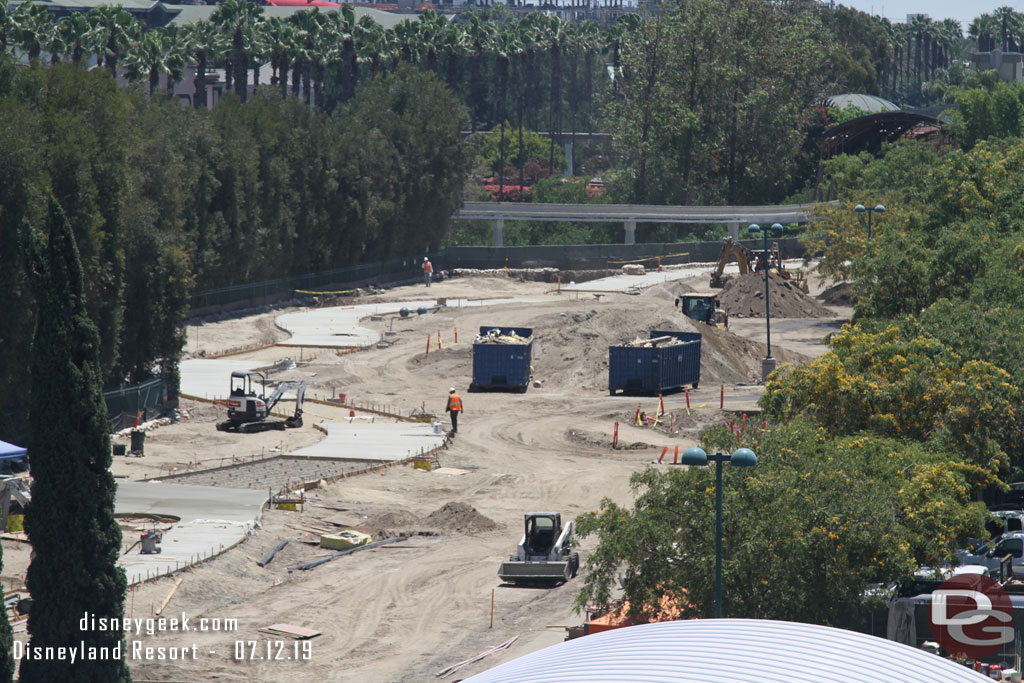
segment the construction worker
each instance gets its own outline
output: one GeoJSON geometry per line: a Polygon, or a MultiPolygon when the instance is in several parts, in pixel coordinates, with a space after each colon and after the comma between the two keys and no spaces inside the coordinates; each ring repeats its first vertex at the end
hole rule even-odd
{"type": "Polygon", "coordinates": [[[461,399],[453,386],[449,391],[449,396],[446,408],[446,411],[450,413],[452,425],[452,434],[457,433],[457,427],[458,417],[463,409],[461,399]]]}
{"type": "Polygon", "coordinates": [[[428,258],[424,258],[423,266],[423,270],[425,285],[429,288],[431,284],[432,275],[433,269],[432,265],[428,258]]]}

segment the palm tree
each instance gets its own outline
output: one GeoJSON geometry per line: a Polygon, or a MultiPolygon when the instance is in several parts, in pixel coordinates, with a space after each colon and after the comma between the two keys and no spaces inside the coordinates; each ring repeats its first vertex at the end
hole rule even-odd
{"type": "Polygon", "coordinates": [[[562,64],[562,52],[563,44],[569,40],[569,32],[567,28],[567,23],[553,17],[548,23],[547,40],[551,58],[550,120],[549,130],[550,140],[549,167],[549,174],[554,173],[554,150],[556,142],[556,136],[561,134],[561,119],[562,99],[561,86],[562,64]]]}
{"type": "Polygon", "coordinates": [[[62,17],[54,27],[52,34],[53,43],[49,49],[55,56],[59,51],[65,59],[70,58],[71,63],[81,66],[84,60],[87,49],[94,37],[92,24],[84,13],[76,12],[76,13],[62,17]]]}
{"type": "MultiPolygon", "coordinates": [[[[307,43],[310,61],[312,90],[315,94],[312,103],[321,111],[324,107],[324,79],[327,65],[339,60],[342,52],[341,39],[344,30],[339,28],[344,20],[339,12],[326,15],[317,13],[315,20],[315,27],[307,43]]],[[[352,11],[350,7],[344,7],[343,11],[347,9],[351,17],[352,11]]],[[[312,102],[307,93],[307,104],[312,102]]]]}
{"type": "Polygon", "coordinates": [[[274,16],[261,23],[267,45],[267,55],[269,56],[272,69],[271,85],[279,87],[282,98],[287,96],[288,73],[292,62],[295,50],[295,28],[291,23],[280,17],[274,16]]]}
{"type": "Polygon", "coordinates": [[[1022,16],[1009,6],[1003,6],[996,9],[993,14],[996,21],[998,22],[1002,48],[1003,53],[1010,51],[1012,37],[1020,32],[1023,23],[1022,16]]]}
{"type": "Polygon", "coordinates": [[[52,25],[51,15],[45,5],[38,5],[30,1],[18,6],[11,14],[12,33],[19,49],[27,53],[30,61],[38,60],[41,54],[43,42],[46,41],[52,25]]]}
{"type": "Polygon", "coordinates": [[[134,43],[124,57],[124,65],[126,69],[126,78],[134,83],[148,77],[149,89],[148,93],[151,98],[159,83],[160,73],[169,70],[165,61],[167,53],[164,34],[159,31],[151,30],[145,32],[138,41],[134,43]]]}
{"type": "Polygon", "coordinates": [[[594,118],[593,114],[594,94],[593,81],[594,69],[593,58],[602,45],[603,37],[601,28],[596,22],[586,21],[581,24],[581,30],[579,38],[579,49],[583,51],[584,60],[583,67],[584,71],[583,82],[583,97],[588,106],[587,117],[587,129],[592,134],[594,118]]]}
{"type": "MultiPolygon", "coordinates": [[[[340,44],[339,56],[342,70],[342,99],[347,102],[354,96],[356,84],[358,80],[358,56],[356,48],[356,42],[357,36],[362,36],[365,30],[357,25],[353,8],[344,4],[339,13],[331,15],[331,28],[340,44]]],[[[370,24],[376,24],[369,16],[365,17],[370,24]]]]}
{"type": "Polygon", "coordinates": [[[418,32],[419,44],[424,46],[426,54],[426,69],[437,75],[438,73],[438,52],[444,31],[449,27],[448,20],[443,16],[430,8],[419,15],[418,32]]]}
{"type": "Polygon", "coordinates": [[[977,48],[979,52],[991,52],[994,48],[994,35],[999,31],[999,22],[993,15],[985,13],[980,15],[973,20],[968,28],[968,36],[977,41],[977,48]]]}
{"type": "Polygon", "coordinates": [[[293,41],[291,58],[291,93],[298,98],[301,92],[303,74],[306,68],[309,56],[306,46],[307,34],[311,29],[308,17],[309,12],[299,12],[287,18],[292,27],[292,37],[293,41]]]}
{"type": "Polygon", "coordinates": [[[393,32],[384,28],[369,16],[365,15],[358,20],[355,33],[357,58],[359,62],[370,63],[370,80],[375,79],[380,71],[382,61],[392,59],[396,51],[396,46],[393,32]]]}
{"type": "Polygon", "coordinates": [[[268,58],[270,48],[269,39],[266,30],[266,20],[263,16],[259,16],[247,26],[244,32],[246,51],[253,75],[253,88],[254,92],[259,85],[261,67],[268,58]]]}
{"type": "Polygon", "coordinates": [[[13,27],[12,24],[11,14],[8,7],[8,0],[0,0],[0,52],[7,52],[8,37],[13,27]]]}
{"type": "Polygon", "coordinates": [[[605,33],[606,39],[605,52],[611,53],[614,84],[613,85],[615,92],[618,92],[621,73],[621,49],[627,34],[636,31],[641,26],[642,21],[638,14],[622,14],[615,23],[605,33]]]}
{"type": "Polygon", "coordinates": [[[246,50],[246,34],[249,29],[262,15],[263,11],[262,7],[244,0],[226,0],[211,14],[210,21],[219,26],[223,31],[231,36],[231,55],[230,64],[231,78],[236,94],[243,103],[247,98],[247,70],[248,56],[246,50]]]}
{"type": "Polygon", "coordinates": [[[413,22],[407,19],[393,27],[394,34],[399,47],[399,54],[401,61],[409,63],[415,63],[419,57],[420,33],[420,21],[413,22]]]}
{"type": "Polygon", "coordinates": [[[172,96],[176,85],[182,81],[185,66],[188,62],[187,49],[182,32],[175,26],[167,26],[162,31],[164,35],[164,44],[166,52],[164,63],[164,67],[167,78],[167,88],[168,96],[172,96]]]}
{"type": "Polygon", "coordinates": [[[493,37],[489,45],[489,51],[495,55],[498,84],[497,113],[497,118],[500,122],[499,158],[499,199],[504,197],[505,138],[506,105],[509,81],[509,66],[511,56],[521,49],[518,37],[510,27],[502,27],[493,37]]]}
{"type": "Polygon", "coordinates": [[[317,8],[311,11],[304,10],[292,15],[289,19],[295,29],[295,59],[293,60],[292,91],[296,96],[302,95],[307,105],[312,102],[311,72],[314,60],[322,49],[319,39],[323,17],[317,8]]]}
{"type": "Polygon", "coordinates": [[[196,67],[194,83],[195,93],[193,101],[193,106],[198,109],[204,109],[208,107],[208,99],[206,77],[209,66],[217,61],[218,57],[226,51],[227,43],[219,29],[214,23],[205,21],[189,23],[181,30],[181,41],[186,59],[196,67]]]}
{"type": "Polygon", "coordinates": [[[471,119],[471,131],[475,133],[477,121],[483,116],[483,90],[482,69],[485,51],[491,42],[494,32],[494,24],[481,21],[478,15],[474,15],[466,25],[466,34],[471,46],[469,107],[471,119]]]}
{"type": "Polygon", "coordinates": [[[962,43],[963,39],[963,34],[960,22],[954,19],[948,18],[938,23],[940,40],[942,51],[941,62],[943,67],[948,69],[952,62],[954,50],[958,50],[962,43]]]}
{"type": "Polygon", "coordinates": [[[99,57],[98,63],[106,66],[112,75],[116,77],[117,73],[118,61],[141,36],[141,25],[132,15],[119,6],[104,5],[89,11],[88,16],[96,37],[95,43],[99,57]]]}
{"type": "Polygon", "coordinates": [[[519,172],[519,197],[522,198],[522,189],[525,184],[525,166],[528,161],[525,156],[523,131],[524,126],[528,71],[528,55],[530,51],[536,44],[539,37],[539,33],[536,28],[525,22],[520,22],[518,26],[509,26],[508,30],[514,32],[515,41],[509,43],[509,48],[513,51],[510,55],[510,64],[515,84],[516,120],[518,135],[518,152],[516,156],[519,172]]]}
{"type": "Polygon", "coordinates": [[[439,50],[446,55],[446,82],[450,91],[455,92],[458,83],[460,59],[467,49],[469,45],[468,35],[461,24],[450,24],[446,21],[444,26],[440,32],[439,50]]]}

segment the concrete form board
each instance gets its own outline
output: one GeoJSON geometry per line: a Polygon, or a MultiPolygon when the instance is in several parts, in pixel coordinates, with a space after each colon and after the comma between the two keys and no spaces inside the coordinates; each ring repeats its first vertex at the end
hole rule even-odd
{"type": "MultiPolygon", "coordinates": [[[[119,514],[141,514],[167,515],[180,518],[180,522],[163,534],[162,553],[142,555],[138,545],[117,561],[125,569],[129,584],[134,584],[148,577],[166,574],[212,555],[216,555],[244,539],[250,532],[259,518],[267,493],[263,491],[244,489],[232,489],[147,482],[119,482],[114,511],[119,514]]],[[[139,539],[125,538],[129,544],[139,539]]]]}
{"type": "Polygon", "coordinates": [[[278,456],[272,458],[239,464],[229,467],[194,471],[161,479],[166,483],[255,489],[263,491],[278,491],[304,482],[335,478],[346,473],[354,473],[379,464],[380,460],[344,460],[331,458],[278,456]]]}
{"type": "Polygon", "coordinates": [[[330,423],[324,424],[328,431],[326,438],[318,444],[294,451],[292,455],[319,458],[328,458],[365,461],[370,460],[381,462],[405,459],[441,446],[444,441],[444,435],[434,434],[430,424],[393,423],[348,423],[330,423]]]}

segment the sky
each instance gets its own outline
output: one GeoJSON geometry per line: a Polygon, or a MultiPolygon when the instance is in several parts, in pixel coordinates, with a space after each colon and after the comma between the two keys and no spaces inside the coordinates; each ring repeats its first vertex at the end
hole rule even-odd
{"type": "Polygon", "coordinates": [[[972,20],[980,14],[993,12],[997,7],[1008,5],[1018,8],[1020,4],[1006,0],[983,0],[972,2],[960,0],[838,0],[836,4],[842,4],[871,14],[883,16],[893,22],[905,22],[907,14],[924,13],[934,20],[952,18],[959,21],[965,34],[972,20]]]}

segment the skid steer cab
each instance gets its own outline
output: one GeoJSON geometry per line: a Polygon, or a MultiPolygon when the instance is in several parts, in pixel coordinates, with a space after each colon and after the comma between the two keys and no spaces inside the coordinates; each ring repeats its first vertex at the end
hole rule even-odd
{"type": "Polygon", "coordinates": [[[228,408],[226,420],[217,424],[217,429],[221,431],[242,432],[247,433],[302,426],[302,407],[306,385],[305,381],[296,382],[286,381],[280,383],[269,397],[266,394],[266,375],[257,371],[234,371],[231,375],[230,393],[226,403],[228,408]],[[287,391],[296,391],[296,407],[295,414],[282,420],[270,419],[271,411],[287,391]]]}
{"type": "Polygon", "coordinates": [[[525,533],[517,548],[517,552],[500,566],[498,574],[503,581],[518,584],[535,584],[540,583],[553,585],[567,581],[576,576],[579,568],[579,554],[573,550],[574,522],[569,522],[562,527],[560,512],[535,512],[524,515],[525,533]]]}
{"type": "Polygon", "coordinates": [[[696,292],[694,293],[681,293],[675,300],[676,305],[684,315],[700,322],[722,329],[728,329],[728,315],[719,305],[719,301],[717,295],[707,292],[696,292]]]}

